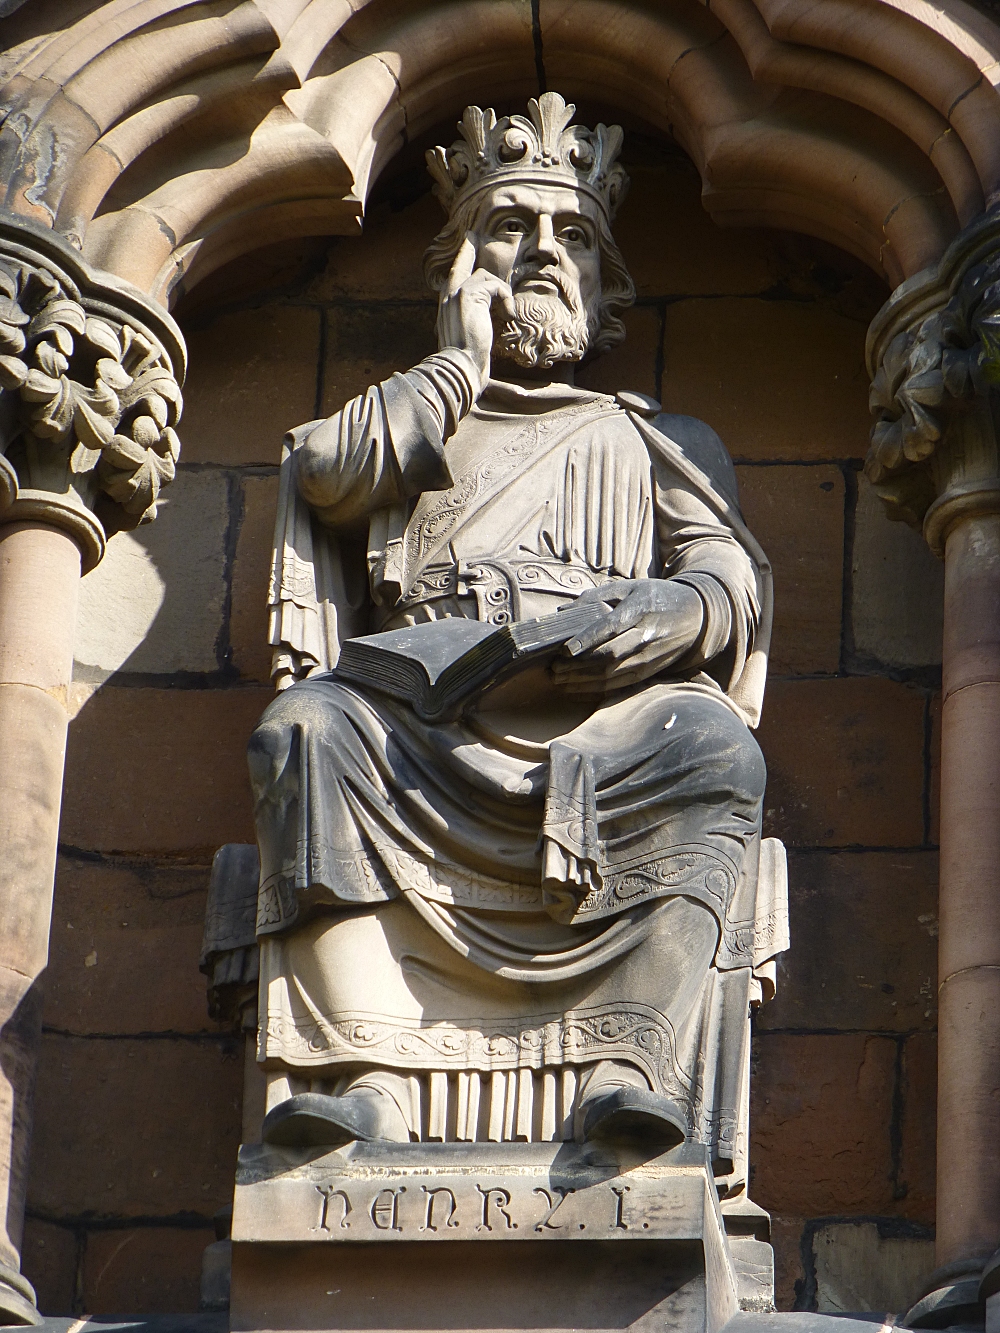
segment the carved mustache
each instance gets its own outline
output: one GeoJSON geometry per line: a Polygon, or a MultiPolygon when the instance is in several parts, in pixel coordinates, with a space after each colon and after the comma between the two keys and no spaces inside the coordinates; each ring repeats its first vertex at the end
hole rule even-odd
{"type": "Polygon", "coordinates": [[[541,279],[552,282],[556,287],[565,304],[573,311],[579,310],[581,304],[579,291],[575,284],[571,284],[559,268],[545,267],[540,269],[526,267],[522,269],[515,269],[511,276],[510,285],[515,295],[523,283],[530,280],[541,279]]]}

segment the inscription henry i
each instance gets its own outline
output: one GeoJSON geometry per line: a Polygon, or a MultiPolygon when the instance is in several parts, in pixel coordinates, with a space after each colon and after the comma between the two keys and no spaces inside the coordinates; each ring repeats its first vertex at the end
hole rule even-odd
{"type": "MultiPolygon", "coordinates": [[[[299,1198],[304,1188],[313,1200],[307,1230],[312,1238],[338,1240],[451,1238],[455,1239],[557,1237],[564,1239],[586,1233],[593,1239],[628,1233],[660,1233],[671,1230],[672,1215],[696,1198],[703,1187],[701,1176],[680,1179],[680,1195],[674,1187],[672,1208],[661,1185],[653,1178],[638,1189],[617,1179],[581,1187],[537,1183],[539,1177],[507,1178],[504,1184],[470,1175],[427,1184],[351,1180],[338,1183],[277,1182],[255,1188],[278,1190],[287,1201],[289,1189],[299,1198]]],[[[278,1203],[273,1217],[306,1216],[307,1208],[290,1210],[278,1203]]]]}

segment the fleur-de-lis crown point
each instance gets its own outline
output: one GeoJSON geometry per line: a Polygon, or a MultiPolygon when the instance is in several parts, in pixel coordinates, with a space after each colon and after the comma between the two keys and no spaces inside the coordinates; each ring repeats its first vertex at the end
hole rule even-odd
{"type": "Polygon", "coordinates": [[[439,145],[426,153],[428,167],[435,181],[434,192],[449,214],[470,195],[505,180],[529,177],[549,183],[564,183],[588,193],[600,203],[609,219],[613,218],[627,190],[628,177],[617,159],[624,139],[621,126],[598,124],[594,130],[571,123],[576,107],[553,91],[528,100],[528,117],[515,115],[498,118],[493,108],[467,107],[458,125],[461,137],[448,148],[439,145]]]}

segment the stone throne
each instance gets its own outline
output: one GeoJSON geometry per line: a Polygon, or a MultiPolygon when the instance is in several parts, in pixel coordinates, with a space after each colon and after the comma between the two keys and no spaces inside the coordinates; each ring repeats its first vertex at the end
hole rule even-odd
{"type": "MultiPolygon", "coordinates": [[[[273,1148],[258,1141],[266,1109],[313,1085],[257,1063],[259,952],[255,935],[260,861],[254,845],[228,844],[213,860],[202,960],[213,1018],[239,1025],[247,1034],[243,1137],[237,1173],[232,1328],[298,1328],[523,1327],[517,1310],[526,1286],[538,1286],[547,1322],[557,1328],[581,1323],[580,1307],[564,1326],[566,1303],[599,1312],[600,1327],[649,1327],[719,1328],[736,1309],[773,1310],[773,1269],[769,1216],[747,1195],[751,1013],[775,994],[777,953],[788,944],[786,860],[780,840],[759,840],[755,877],[745,879],[732,929],[755,933],[761,958],[749,988],[749,1003],[727,1037],[726,1071],[739,1085],[732,1158],[712,1161],[696,1144],[682,1144],[661,1155],[575,1145],[573,1131],[576,1084],[571,1068],[495,1073],[488,1078],[438,1067],[410,1075],[421,1128],[412,1146],[352,1144],[332,1152],[273,1148]],[[459,1280],[450,1246],[432,1263],[422,1244],[474,1239],[575,1242],[554,1267],[549,1259],[512,1266],[475,1257],[473,1281],[459,1280]],[[479,1305],[483,1280],[497,1286],[491,1300],[506,1302],[507,1314],[498,1320],[479,1305]],[[347,1287],[347,1312],[323,1308],[333,1275],[347,1287]],[[639,1243],[634,1249],[606,1255],[609,1234],[639,1243]],[[400,1283],[399,1297],[386,1300],[386,1264],[400,1283]],[[616,1294],[625,1281],[633,1294],[623,1305],[616,1294]],[[378,1316],[369,1319],[367,1303],[379,1303],[378,1316]],[[386,1241],[397,1247],[382,1259],[386,1241]]],[[[217,1245],[211,1247],[210,1293],[219,1300],[217,1245]]],[[[611,1035],[581,1033],[581,1041],[607,1041],[611,1035]]]]}
{"type": "Polygon", "coordinates": [[[427,251],[427,278],[440,294],[437,353],[286,438],[268,599],[277,693],[248,745],[259,849],[225,848],[216,857],[204,958],[217,1006],[241,1011],[267,1079],[259,1141],[242,1147],[233,1214],[233,1327],[720,1327],[738,1308],[771,1305],[767,1217],[746,1198],[751,1013],[775,988],[775,958],[788,944],[784,848],[760,833],[765,765],[749,730],[760,716],[772,609],[770,564],[740,515],[733,464],[714,431],[628,390],[612,396],[575,387],[572,363],[620,342],[634,288],[609,228],[625,189],[620,128],[571,126],[574,108],[548,92],[515,118],[467,107],[456,143],[427,155],[449,222],[427,251]],[[462,685],[439,707],[413,685],[412,663],[462,685]]]}

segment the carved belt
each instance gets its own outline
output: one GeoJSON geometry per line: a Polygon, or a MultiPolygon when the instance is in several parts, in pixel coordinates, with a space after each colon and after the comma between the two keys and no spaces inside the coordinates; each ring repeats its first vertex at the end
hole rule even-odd
{"type": "Polygon", "coordinates": [[[407,592],[396,603],[393,614],[423,603],[454,595],[474,595],[477,603],[477,619],[501,627],[521,618],[521,591],[536,591],[574,598],[606,581],[609,575],[555,561],[530,561],[514,565],[493,559],[483,558],[446,566],[430,566],[424,569],[407,592]]]}

